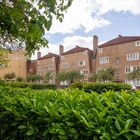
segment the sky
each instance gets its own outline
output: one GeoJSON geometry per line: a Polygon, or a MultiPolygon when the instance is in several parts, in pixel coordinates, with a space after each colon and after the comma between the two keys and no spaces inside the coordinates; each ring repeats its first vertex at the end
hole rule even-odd
{"type": "MultiPolygon", "coordinates": [[[[49,42],[49,48],[40,48],[41,56],[43,56],[50,52],[54,53],[59,54],[59,46],[61,43],[64,47],[64,52],[69,50],[73,48],[77,45],[82,47],[86,47],[91,49],[92,51],[93,47],[93,35],[97,35],[99,40],[99,44],[101,44],[112,39],[117,37],[118,35],[129,36],[140,36],[140,0],[73,0],[73,2],[65,14],[63,22],[61,23],[57,20],[54,17],[53,22],[51,29],[49,30],[51,31],[46,32],[45,37],[49,42]]],[[[32,57],[32,60],[36,59],[37,53],[36,51],[35,53],[32,57]]]]}

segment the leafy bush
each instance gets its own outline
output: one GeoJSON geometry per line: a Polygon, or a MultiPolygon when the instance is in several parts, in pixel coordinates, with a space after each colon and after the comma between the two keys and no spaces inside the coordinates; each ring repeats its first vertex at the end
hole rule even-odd
{"type": "Polygon", "coordinates": [[[34,83],[20,82],[6,82],[6,85],[8,85],[15,88],[17,87],[21,88],[25,88],[38,89],[56,89],[56,85],[52,85],[39,83],[34,83]]]}
{"type": "Polygon", "coordinates": [[[70,138],[76,140],[115,140],[136,140],[140,139],[140,123],[139,119],[140,105],[140,92],[138,91],[134,94],[130,94],[125,91],[119,92],[108,91],[102,94],[98,94],[96,93],[92,94],[86,93],[77,89],[73,90],[65,90],[55,91],[51,90],[43,91],[33,91],[28,89],[22,89],[6,87],[0,87],[0,125],[1,139],[12,139],[17,140],[21,139],[52,140],[50,139],[57,140],[68,139],[70,138]]]}
{"type": "Polygon", "coordinates": [[[69,88],[74,89],[79,88],[77,89],[82,90],[85,83],[81,82],[77,81],[79,82],[75,82],[70,85],[69,88]]]}
{"type": "Polygon", "coordinates": [[[100,93],[105,92],[110,90],[115,91],[127,90],[131,90],[131,85],[130,85],[123,83],[114,83],[110,82],[106,83],[88,83],[76,82],[72,84],[71,84],[70,88],[74,88],[72,89],[77,88],[81,90],[82,88],[84,91],[89,93],[94,92],[100,93]]]}
{"type": "Polygon", "coordinates": [[[0,80],[0,86],[4,86],[5,84],[4,80],[0,80]]]}

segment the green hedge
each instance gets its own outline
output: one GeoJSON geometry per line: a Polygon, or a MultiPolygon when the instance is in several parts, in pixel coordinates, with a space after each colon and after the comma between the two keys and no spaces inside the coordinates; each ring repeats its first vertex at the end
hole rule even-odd
{"type": "Polygon", "coordinates": [[[2,82],[2,84],[1,83],[0,81],[0,85],[6,85],[12,87],[17,88],[15,87],[21,88],[25,88],[38,89],[56,89],[56,85],[52,85],[40,83],[36,83],[22,82],[2,82]]]}
{"type": "Polygon", "coordinates": [[[131,85],[129,85],[125,83],[115,83],[111,82],[103,83],[88,83],[76,82],[72,84],[71,83],[70,88],[74,89],[77,88],[80,90],[82,89],[83,90],[86,92],[90,92],[88,93],[95,92],[100,93],[111,90],[114,91],[129,90],[131,90],[131,85]]]}
{"type": "Polygon", "coordinates": [[[68,139],[79,140],[140,140],[140,119],[139,115],[140,109],[140,93],[138,90],[135,94],[133,93],[127,93],[127,91],[117,92],[110,91],[100,94],[94,93],[92,94],[86,93],[77,89],[73,90],[68,89],[59,91],[57,90],[35,91],[28,89],[24,89],[5,87],[0,87],[0,139],[7,140],[17,140],[21,139],[26,140],[66,140],[68,139]]]}

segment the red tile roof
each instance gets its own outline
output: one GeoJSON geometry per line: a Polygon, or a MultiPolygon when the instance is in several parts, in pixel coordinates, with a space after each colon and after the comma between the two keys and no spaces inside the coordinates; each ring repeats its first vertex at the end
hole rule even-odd
{"type": "Polygon", "coordinates": [[[88,51],[92,51],[88,48],[85,48],[77,46],[76,47],[70,50],[63,53],[61,54],[64,55],[71,54],[83,51],[87,50],[88,51]]]}
{"type": "Polygon", "coordinates": [[[44,56],[39,58],[38,60],[41,60],[50,58],[55,57],[59,57],[59,55],[52,53],[48,53],[48,54],[44,56]]]}
{"type": "Polygon", "coordinates": [[[135,41],[140,40],[140,36],[124,36],[118,35],[120,36],[116,38],[109,41],[98,46],[100,48],[110,46],[121,44],[135,41]]]}

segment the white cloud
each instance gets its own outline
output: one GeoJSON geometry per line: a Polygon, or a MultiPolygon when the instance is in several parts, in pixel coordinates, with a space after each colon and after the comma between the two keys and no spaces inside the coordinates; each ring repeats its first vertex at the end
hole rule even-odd
{"type": "Polygon", "coordinates": [[[72,33],[76,30],[81,28],[82,26],[85,30],[85,32],[88,32],[96,28],[97,28],[111,24],[110,23],[110,22],[106,20],[101,17],[97,17],[95,14],[94,18],[92,14],[96,12],[96,9],[93,7],[96,5],[92,4],[92,1],[88,0],[74,0],[71,7],[69,8],[67,13],[65,15],[63,22],[61,23],[55,19],[54,18],[53,24],[49,33],[72,33]]]}
{"type": "Polygon", "coordinates": [[[57,33],[73,33],[74,31],[83,27],[85,32],[93,31],[94,29],[106,26],[112,23],[103,17],[102,15],[106,13],[111,11],[120,12],[124,12],[128,11],[132,13],[133,14],[140,14],[140,0],[74,0],[71,7],[70,7],[65,15],[64,21],[61,23],[55,19],[54,18],[53,24],[50,31],[47,33],[52,33],[50,34],[57,33]]]}
{"type": "Polygon", "coordinates": [[[96,0],[97,6],[98,7],[101,7],[97,9],[99,10],[99,14],[104,14],[110,11],[121,12],[126,12],[128,11],[135,15],[138,14],[140,14],[140,0],[96,0]]]}

